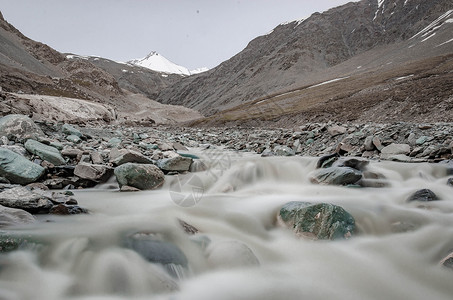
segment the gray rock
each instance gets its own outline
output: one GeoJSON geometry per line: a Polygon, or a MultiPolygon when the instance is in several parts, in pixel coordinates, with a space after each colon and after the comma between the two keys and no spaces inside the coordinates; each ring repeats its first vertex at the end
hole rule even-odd
{"type": "Polygon", "coordinates": [[[280,223],[292,229],[296,234],[313,239],[341,239],[348,238],[355,232],[355,220],[349,213],[339,206],[327,203],[322,203],[314,204],[306,202],[298,202],[296,201],[285,204],[280,210],[278,218],[280,223]]]}
{"type": "Polygon", "coordinates": [[[0,136],[5,136],[9,139],[23,140],[29,138],[37,138],[44,135],[42,131],[28,116],[22,115],[8,115],[0,118],[0,136]]]}
{"type": "Polygon", "coordinates": [[[362,173],[355,169],[348,167],[330,167],[328,168],[324,168],[316,170],[312,175],[311,173],[310,179],[312,183],[323,184],[339,185],[343,185],[354,184],[362,178],[362,173]]]}
{"type": "Polygon", "coordinates": [[[115,137],[111,138],[108,142],[108,147],[112,148],[116,148],[120,146],[122,141],[120,138],[115,137]]]}
{"type": "Polygon", "coordinates": [[[73,126],[69,124],[64,124],[62,127],[62,132],[67,135],[73,135],[79,137],[79,138],[83,136],[82,132],[73,126]]]}
{"type": "Polygon", "coordinates": [[[381,153],[384,154],[392,155],[403,154],[409,154],[410,152],[410,145],[406,144],[397,144],[393,143],[389,145],[383,148],[382,147],[381,153]]]}
{"type": "Polygon", "coordinates": [[[429,138],[426,136],[422,136],[418,138],[415,143],[417,144],[415,145],[423,145],[429,138]]]}
{"type": "Polygon", "coordinates": [[[111,153],[110,162],[117,166],[120,165],[127,163],[151,164],[153,164],[153,160],[145,156],[138,152],[131,150],[123,149],[119,149],[121,150],[112,150],[111,153]]]}
{"type": "Polygon", "coordinates": [[[165,171],[174,171],[181,172],[188,171],[192,162],[192,158],[187,157],[177,156],[177,157],[162,159],[157,162],[157,166],[161,169],[165,171]]]}
{"type": "Polygon", "coordinates": [[[327,130],[328,132],[332,137],[346,133],[347,130],[348,129],[342,126],[335,125],[335,126],[328,127],[327,130]]]}
{"type": "Polygon", "coordinates": [[[90,180],[98,183],[102,183],[107,181],[113,175],[114,169],[110,167],[105,165],[93,164],[81,162],[75,167],[74,174],[81,178],[90,180]]]}
{"type": "Polygon", "coordinates": [[[87,213],[89,211],[77,205],[59,204],[52,206],[49,212],[50,214],[61,215],[69,215],[87,213]]]}
{"type": "Polygon", "coordinates": [[[55,165],[61,165],[65,164],[65,161],[61,154],[59,150],[51,146],[46,145],[32,139],[28,139],[25,144],[25,148],[31,153],[35,154],[43,160],[45,160],[55,165]]]}
{"type": "Polygon", "coordinates": [[[188,151],[188,150],[185,146],[178,142],[174,142],[172,145],[174,149],[174,150],[181,151],[188,151]]]}
{"type": "Polygon", "coordinates": [[[295,155],[295,151],[292,149],[286,146],[282,145],[278,145],[274,147],[274,151],[273,152],[278,156],[293,156],[295,155]]]}
{"type": "Polygon", "coordinates": [[[66,138],[66,140],[75,144],[81,143],[81,140],[79,136],[75,135],[71,135],[73,134],[69,135],[66,138]]]}
{"type": "Polygon", "coordinates": [[[29,190],[27,188],[20,186],[21,187],[16,187],[0,192],[0,205],[12,208],[22,209],[28,212],[33,213],[48,213],[53,204],[49,198],[47,197],[29,190]]]}
{"type": "Polygon", "coordinates": [[[384,147],[381,142],[379,138],[380,137],[374,136],[372,141],[374,146],[380,151],[384,148],[384,147]]]}
{"type": "Polygon", "coordinates": [[[157,188],[164,184],[165,177],[162,171],[157,167],[151,164],[143,164],[127,163],[119,166],[115,168],[114,173],[115,174],[120,187],[124,185],[132,186],[141,190],[145,190],[157,188]]]}
{"type": "Polygon", "coordinates": [[[409,196],[407,200],[408,202],[417,201],[423,201],[423,202],[440,200],[436,194],[432,191],[429,189],[421,189],[419,190],[418,190],[410,196],[409,196]]]}
{"type": "Polygon", "coordinates": [[[40,178],[44,174],[45,170],[44,168],[40,166],[29,161],[29,160],[22,156],[9,150],[0,148],[0,176],[4,177],[13,183],[22,184],[28,184],[33,182],[40,178]]]}
{"type": "Polygon", "coordinates": [[[441,260],[440,265],[451,270],[453,270],[453,253],[451,253],[441,260]]]}
{"type": "Polygon", "coordinates": [[[65,148],[67,149],[63,149],[61,152],[62,155],[65,156],[72,158],[77,158],[77,157],[82,155],[83,151],[79,149],[73,148],[65,148]]]}
{"type": "Polygon", "coordinates": [[[0,228],[10,226],[27,224],[35,222],[36,220],[33,215],[21,209],[19,209],[11,208],[0,205],[0,228]]]}
{"type": "Polygon", "coordinates": [[[453,176],[451,179],[450,177],[447,181],[447,185],[453,187],[453,176]]]}
{"type": "Polygon", "coordinates": [[[364,145],[365,150],[369,151],[373,151],[375,148],[374,144],[373,143],[373,136],[368,136],[365,138],[364,145]]]}

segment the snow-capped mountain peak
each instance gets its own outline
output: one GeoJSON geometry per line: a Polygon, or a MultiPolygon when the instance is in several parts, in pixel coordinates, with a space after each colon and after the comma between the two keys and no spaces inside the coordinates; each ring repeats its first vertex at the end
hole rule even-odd
{"type": "Polygon", "coordinates": [[[128,63],[139,66],[143,67],[159,72],[170,74],[176,74],[183,75],[187,76],[200,73],[209,70],[206,68],[199,68],[195,70],[191,71],[184,67],[176,64],[165,58],[165,57],[154,51],[151,51],[146,57],[139,59],[135,59],[128,62],[128,63]]]}

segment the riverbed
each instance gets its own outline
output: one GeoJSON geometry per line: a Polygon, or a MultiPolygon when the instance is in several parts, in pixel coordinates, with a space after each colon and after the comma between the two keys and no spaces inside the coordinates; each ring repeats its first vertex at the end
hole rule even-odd
{"type": "Polygon", "coordinates": [[[0,255],[0,299],[278,299],[451,299],[453,271],[440,265],[440,261],[453,250],[453,187],[447,185],[448,174],[444,165],[424,163],[409,164],[384,161],[371,161],[367,169],[385,177],[385,186],[378,188],[311,184],[310,175],[316,168],[317,157],[267,157],[226,151],[200,151],[195,154],[202,158],[193,166],[193,172],[182,175],[166,175],[165,185],[154,191],[119,192],[114,181],[91,189],[73,191],[80,205],[89,209],[90,214],[71,216],[41,216],[35,224],[9,229],[13,233],[29,236],[31,242],[23,249],[0,255]],[[300,238],[290,229],[280,226],[276,220],[280,208],[289,201],[321,202],[340,205],[354,217],[357,229],[349,239],[331,241],[300,238]],[[131,237],[141,240],[157,240],[175,250],[174,263],[154,263],[124,241],[131,237]],[[433,190],[441,200],[428,202],[406,201],[412,193],[423,188],[433,190]]]}

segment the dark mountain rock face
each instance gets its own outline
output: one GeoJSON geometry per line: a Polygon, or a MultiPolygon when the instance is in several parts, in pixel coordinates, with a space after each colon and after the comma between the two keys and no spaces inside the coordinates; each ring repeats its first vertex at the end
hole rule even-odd
{"type": "Polygon", "coordinates": [[[302,22],[298,21],[279,25],[270,33],[252,40],[243,51],[208,72],[186,78],[161,92],[157,100],[163,103],[179,104],[197,109],[208,115],[230,108],[250,100],[267,96],[292,85],[315,83],[313,73],[320,73],[367,51],[380,47],[384,47],[409,39],[447,11],[453,8],[453,2],[449,0],[387,0],[383,1],[371,0],[363,0],[331,9],[323,13],[316,13],[302,22]]]}

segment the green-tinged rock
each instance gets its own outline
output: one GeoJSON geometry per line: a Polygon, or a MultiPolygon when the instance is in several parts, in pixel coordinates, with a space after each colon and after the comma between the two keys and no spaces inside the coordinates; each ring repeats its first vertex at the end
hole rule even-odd
{"type": "Polygon", "coordinates": [[[7,253],[12,251],[25,249],[30,250],[38,250],[42,249],[45,245],[45,241],[39,241],[33,237],[29,235],[22,235],[4,231],[0,231],[0,253],[7,253]]]}
{"type": "Polygon", "coordinates": [[[65,164],[65,161],[60,152],[58,149],[44,144],[32,139],[28,139],[30,140],[27,140],[24,146],[29,152],[34,154],[41,158],[43,160],[45,160],[55,165],[61,165],[65,164]]]}
{"type": "Polygon", "coordinates": [[[349,213],[339,206],[327,203],[323,203],[313,204],[305,202],[289,202],[282,207],[279,214],[280,220],[287,226],[293,229],[296,234],[316,239],[335,239],[348,238],[354,233],[355,227],[355,220],[349,213]]]}
{"type": "Polygon", "coordinates": [[[64,124],[62,127],[62,132],[67,135],[74,135],[80,138],[81,137],[84,135],[81,132],[81,131],[69,124],[64,124]]]}
{"type": "Polygon", "coordinates": [[[122,141],[120,138],[115,137],[111,138],[108,142],[108,147],[112,148],[117,147],[119,147],[122,141]]]}
{"type": "Polygon", "coordinates": [[[275,147],[273,152],[278,156],[293,156],[295,155],[295,151],[290,148],[286,146],[283,146],[279,145],[275,147]]]}
{"type": "Polygon", "coordinates": [[[181,172],[188,171],[192,162],[192,158],[179,156],[175,156],[177,157],[162,159],[158,161],[157,166],[161,169],[165,171],[174,171],[181,172]]]}
{"type": "Polygon", "coordinates": [[[145,190],[154,189],[160,187],[164,183],[165,177],[162,171],[157,167],[153,165],[149,164],[144,164],[126,163],[115,168],[114,173],[121,188],[124,185],[131,186],[137,188],[141,190],[145,190]]]}
{"type": "Polygon", "coordinates": [[[4,177],[12,183],[23,184],[28,184],[34,182],[40,178],[44,174],[45,170],[44,168],[38,165],[33,163],[24,157],[16,153],[6,149],[0,148],[0,176],[4,177]]]}
{"type": "Polygon", "coordinates": [[[408,202],[417,201],[423,201],[423,202],[440,200],[438,196],[432,191],[429,189],[420,189],[413,193],[407,200],[408,202]]]}
{"type": "Polygon", "coordinates": [[[0,118],[0,136],[5,136],[9,139],[23,140],[29,138],[37,138],[44,135],[42,131],[28,116],[22,115],[12,114],[14,115],[8,115],[0,118]]]}
{"type": "Polygon", "coordinates": [[[81,141],[80,137],[76,135],[69,135],[66,137],[66,141],[67,139],[68,141],[73,143],[76,144],[80,143],[81,141]]]}
{"type": "Polygon", "coordinates": [[[343,185],[354,184],[362,178],[362,172],[353,168],[349,167],[329,167],[327,168],[323,168],[316,170],[312,175],[311,173],[310,179],[312,183],[322,184],[337,185],[343,185]]]}
{"type": "Polygon", "coordinates": [[[179,155],[183,157],[187,157],[193,159],[199,159],[199,157],[197,155],[189,153],[184,153],[178,152],[179,155]]]}

